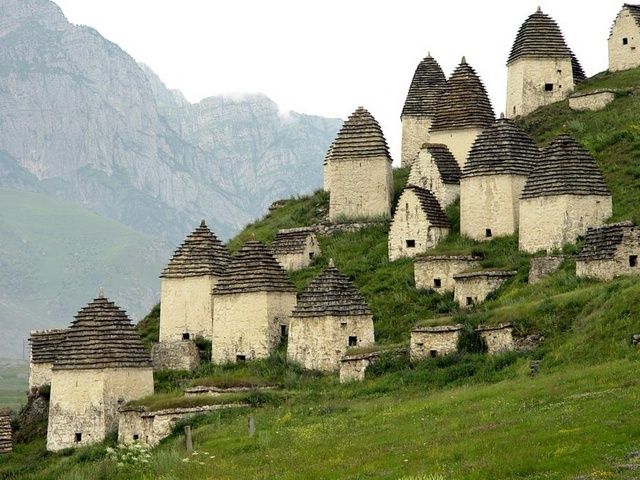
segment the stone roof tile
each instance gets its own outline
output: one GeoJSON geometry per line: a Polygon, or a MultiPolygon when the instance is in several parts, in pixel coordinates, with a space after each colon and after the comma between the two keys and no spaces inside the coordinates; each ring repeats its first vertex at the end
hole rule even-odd
{"type": "Polygon", "coordinates": [[[4,454],[12,452],[12,429],[10,421],[10,417],[9,412],[4,410],[0,412],[0,454],[4,454]]]}
{"type": "Polygon", "coordinates": [[[404,189],[414,193],[418,199],[423,212],[424,212],[433,227],[450,228],[450,224],[446,215],[442,209],[438,201],[431,191],[414,185],[409,185],[404,189]]]}
{"type": "MultiPolygon", "coordinates": [[[[621,10],[628,9],[630,14],[634,20],[636,24],[640,27],[640,5],[629,4],[625,3],[621,10]]],[[[613,29],[615,25],[615,21],[619,17],[617,16],[613,23],[610,32],[609,39],[613,33],[613,29]]]]}
{"type": "Polygon", "coordinates": [[[273,241],[270,246],[271,251],[276,255],[303,253],[305,249],[307,240],[311,236],[315,236],[315,229],[308,227],[302,227],[304,228],[299,228],[280,230],[273,241]]]}
{"type": "Polygon", "coordinates": [[[358,107],[355,112],[351,114],[343,124],[341,128],[329,149],[325,161],[357,159],[367,159],[375,157],[386,157],[390,162],[392,161],[389,153],[387,144],[381,128],[377,121],[367,110],[362,107],[358,107]]]}
{"type": "Polygon", "coordinates": [[[427,150],[433,158],[443,182],[447,184],[459,184],[461,176],[460,166],[447,146],[443,144],[439,144],[425,143],[422,148],[427,150]]]}
{"type": "Polygon", "coordinates": [[[51,330],[35,331],[31,331],[29,342],[31,346],[31,363],[53,363],[55,360],[57,351],[65,336],[66,329],[49,329],[51,330]]]}
{"type": "Polygon", "coordinates": [[[554,19],[543,13],[539,8],[536,12],[529,16],[521,26],[519,30],[511,50],[508,60],[508,64],[522,57],[535,57],[550,58],[569,57],[573,54],[567,45],[560,29],[554,19]]]}
{"type": "Polygon", "coordinates": [[[594,158],[577,142],[567,134],[558,136],[547,148],[542,151],[540,159],[528,178],[522,193],[522,199],[559,195],[587,195],[610,196],[609,190],[594,158]]]}
{"type": "Polygon", "coordinates": [[[429,54],[420,62],[415,71],[405,102],[402,112],[402,116],[432,116],[435,112],[437,103],[444,89],[446,82],[446,78],[438,62],[429,54]]]}
{"type": "Polygon", "coordinates": [[[633,222],[620,222],[622,223],[611,224],[596,228],[588,228],[583,245],[580,251],[576,257],[577,261],[607,260],[614,258],[617,249],[622,243],[626,232],[635,229],[633,222]]]}

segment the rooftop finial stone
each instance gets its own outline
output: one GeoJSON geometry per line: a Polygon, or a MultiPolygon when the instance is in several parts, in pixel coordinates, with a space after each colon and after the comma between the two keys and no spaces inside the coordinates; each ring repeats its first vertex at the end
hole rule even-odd
{"type": "Polygon", "coordinates": [[[542,13],[541,7],[538,5],[536,12],[537,13],[542,13]]]}
{"type": "Polygon", "coordinates": [[[103,287],[99,287],[98,294],[98,298],[102,299],[105,298],[104,291],[103,287]]]}
{"type": "Polygon", "coordinates": [[[200,225],[200,227],[206,227],[206,223],[204,219],[202,219],[200,225]]]}
{"type": "Polygon", "coordinates": [[[329,261],[329,267],[334,269],[335,265],[333,258],[330,258],[329,261]]]}
{"type": "Polygon", "coordinates": [[[500,119],[504,119],[505,117],[505,116],[504,112],[501,112],[500,115],[500,119]]]}
{"type": "Polygon", "coordinates": [[[255,232],[252,232],[250,236],[250,240],[253,241],[257,241],[256,235],[255,232]]]}
{"type": "Polygon", "coordinates": [[[466,57],[464,56],[462,56],[461,63],[462,64],[466,65],[467,63],[466,61],[466,57]]]}

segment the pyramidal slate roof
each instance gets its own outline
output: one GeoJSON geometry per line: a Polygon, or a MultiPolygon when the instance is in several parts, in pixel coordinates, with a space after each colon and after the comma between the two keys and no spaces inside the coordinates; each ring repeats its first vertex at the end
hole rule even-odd
{"type": "Polygon", "coordinates": [[[578,261],[606,260],[614,258],[618,246],[622,244],[626,232],[629,232],[635,228],[632,222],[627,222],[605,225],[598,228],[588,228],[582,248],[576,257],[578,261]]]}
{"type": "Polygon", "coordinates": [[[436,197],[434,195],[430,190],[417,186],[412,185],[408,185],[403,192],[412,191],[418,199],[422,209],[432,226],[446,228],[450,228],[450,224],[436,197]]]}
{"type": "Polygon", "coordinates": [[[495,119],[495,115],[483,83],[472,67],[466,61],[463,57],[461,62],[447,82],[440,100],[437,105],[432,124],[431,131],[451,129],[470,128],[483,128],[490,125],[495,119]]]}
{"type": "Polygon", "coordinates": [[[221,275],[224,273],[230,257],[226,248],[216,236],[207,226],[203,219],[200,226],[189,235],[175,252],[169,263],[160,276],[166,278],[178,278],[208,275],[221,275]]]}
{"type": "MultiPolygon", "coordinates": [[[[635,22],[640,28],[640,5],[629,4],[625,3],[621,9],[621,13],[623,9],[628,9],[630,14],[635,21],[635,22]]],[[[610,38],[613,33],[613,28],[615,25],[615,21],[618,18],[616,17],[610,31],[610,38]]]]}
{"type": "Polygon", "coordinates": [[[10,453],[12,450],[12,429],[10,421],[10,412],[7,410],[0,410],[0,454],[10,453]]]}
{"type": "Polygon", "coordinates": [[[569,135],[564,134],[556,138],[547,148],[542,151],[540,159],[528,178],[521,197],[523,199],[557,195],[587,195],[610,196],[610,192],[594,158],[576,141],[569,135]]]}
{"type": "Polygon", "coordinates": [[[402,116],[430,116],[434,114],[439,99],[442,94],[446,82],[446,78],[440,66],[436,60],[429,54],[418,65],[415,71],[405,102],[402,112],[402,116]]]}
{"type": "Polygon", "coordinates": [[[443,144],[426,143],[421,147],[424,149],[431,155],[437,167],[443,182],[447,184],[459,184],[461,176],[460,166],[447,146],[443,144]]]}
{"type": "Polygon", "coordinates": [[[543,13],[539,7],[536,12],[529,16],[521,26],[512,47],[508,60],[508,64],[522,57],[537,57],[550,58],[569,57],[573,54],[567,45],[560,29],[554,19],[543,13]]]}
{"type": "Polygon", "coordinates": [[[463,178],[491,175],[508,174],[528,176],[539,159],[540,153],[532,138],[512,121],[501,117],[492,125],[486,129],[478,136],[471,149],[463,171],[463,178]]]}
{"type": "Polygon", "coordinates": [[[295,287],[290,281],[285,271],[266,246],[255,240],[249,240],[244,245],[231,259],[226,272],[220,279],[218,283],[213,289],[213,293],[217,295],[253,292],[295,292],[295,287]]]}
{"type": "Polygon", "coordinates": [[[573,52],[571,57],[572,67],[572,71],[574,83],[576,85],[586,80],[586,75],[579,61],[573,52]]]}
{"type": "Polygon", "coordinates": [[[387,144],[381,128],[377,121],[367,110],[362,107],[358,107],[355,112],[351,114],[343,124],[335,139],[329,149],[325,161],[357,159],[366,159],[374,157],[385,157],[391,162],[392,160],[389,153],[387,144]]]}
{"type": "Polygon", "coordinates": [[[292,317],[340,316],[371,315],[369,307],[349,278],[342,274],[330,262],[330,266],[310,282],[306,288],[299,296],[297,305],[292,312],[292,317]]]}
{"type": "Polygon", "coordinates": [[[284,230],[280,230],[271,244],[271,250],[275,255],[284,254],[290,254],[303,253],[305,249],[307,240],[310,235],[315,235],[315,229],[308,227],[303,227],[299,228],[296,228],[284,230]]]}
{"type": "Polygon", "coordinates": [[[142,368],[151,367],[151,361],[150,354],[145,348],[136,329],[124,311],[106,298],[99,296],[79,311],[71,325],[65,332],[64,339],[57,350],[53,370],[120,368],[142,368]]]}
{"type": "Polygon", "coordinates": [[[57,351],[65,336],[67,329],[49,329],[51,330],[36,331],[32,331],[29,338],[29,342],[31,346],[31,363],[54,363],[57,351]]]}

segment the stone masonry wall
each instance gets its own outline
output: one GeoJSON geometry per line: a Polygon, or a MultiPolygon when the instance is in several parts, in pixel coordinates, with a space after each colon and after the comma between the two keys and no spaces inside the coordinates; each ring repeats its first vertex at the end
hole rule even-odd
{"type": "Polygon", "coordinates": [[[288,271],[293,271],[308,267],[313,262],[313,258],[319,256],[321,252],[317,240],[310,236],[306,238],[304,251],[300,253],[282,254],[274,255],[277,260],[284,269],[288,271]]]}
{"type": "Polygon", "coordinates": [[[400,198],[390,226],[388,238],[388,249],[389,259],[393,261],[403,257],[412,257],[433,248],[449,234],[449,229],[432,226],[423,210],[417,197],[412,190],[405,190],[400,198]],[[407,246],[407,240],[412,240],[416,243],[414,247],[407,246]]]}
{"type": "Polygon", "coordinates": [[[487,354],[495,354],[514,350],[515,347],[513,339],[513,331],[512,327],[503,327],[505,328],[486,330],[478,330],[478,333],[485,342],[487,346],[487,354]]]}
{"type": "Polygon", "coordinates": [[[340,365],[340,361],[349,347],[349,336],[357,337],[356,347],[365,347],[374,344],[374,329],[372,315],[359,315],[357,316],[292,317],[289,329],[289,337],[287,355],[290,360],[299,363],[306,369],[328,372],[338,371],[340,365]]]}
{"type": "Polygon", "coordinates": [[[340,363],[339,376],[340,383],[347,383],[357,381],[362,381],[365,379],[366,369],[379,358],[378,354],[366,354],[364,355],[347,356],[341,359],[340,363]]]}
{"type": "Polygon", "coordinates": [[[461,233],[477,241],[489,240],[493,237],[512,235],[518,231],[519,215],[519,200],[526,181],[526,176],[510,175],[493,175],[491,176],[476,176],[461,179],[460,206],[460,223],[461,233]],[[491,230],[491,237],[486,237],[487,229],[491,230]]]}
{"type": "Polygon", "coordinates": [[[456,201],[460,194],[460,184],[445,184],[443,181],[437,166],[431,154],[425,149],[421,149],[412,167],[408,182],[409,185],[415,185],[430,190],[437,199],[443,209],[445,209],[456,201]]]}
{"type": "Polygon", "coordinates": [[[508,65],[507,96],[507,102],[505,115],[509,118],[526,115],[541,107],[564,99],[572,93],[574,87],[573,74],[571,61],[568,57],[563,59],[521,58],[508,65]],[[553,84],[553,91],[545,91],[545,84],[553,84]]]}
{"type": "Polygon", "coordinates": [[[477,137],[483,130],[480,128],[463,128],[465,129],[448,130],[442,131],[430,132],[430,143],[446,144],[458,163],[461,169],[464,167],[470,150],[477,137]]]}
{"type": "Polygon", "coordinates": [[[454,291],[455,284],[454,275],[475,267],[479,265],[479,260],[470,257],[460,256],[442,257],[425,257],[417,258],[414,265],[414,275],[416,288],[421,289],[433,289],[440,292],[454,291]],[[435,286],[435,279],[440,279],[440,287],[435,286]]]}
{"type": "Polygon", "coordinates": [[[217,283],[217,278],[213,276],[202,276],[198,277],[174,278],[163,278],[161,284],[161,298],[160,331],[159,338],[161,342],[181,341],[184,333],[188,333],[192,339],[198,336],[211,340],[212,332],[212,302],[211,293],[212,289],[217,283]]]}
{"type": "Polygon", "coordinates": [[[615,92],[607,90],[589,92],[588,94],[572,95],[569,99],[569,105],[572,110],[581,111],[596,111],[604,108],[615,99],[615,92]]]}
{"type": "Polygon", "coordinates": [[[584,235],[589,227],[601,226],[612,214],[612,202],[611,197],[597,196],[559,195],[553,196],[523,199],[520,202],[519,249],[528,253],[534,253],[540,250],[550,251],[566,244],[575,242],[578,236],[584,235]]]}
{"type": "Polygon", "coordinates": [[[591,260],[587,261],[579,260],[576,261],[576,276],[583,277],[595,278],[606,281],[611,280],[617,276],[626,275],[636,275],[640,273],[640,266],[631,266],[629,256],[636,256],[640,259],[640,231],[635,229],[627,236],[623,237],[623,242],[618,246],[612,259],[604,260],[591,260]]]}
{"type": "Polygon", "coordinates": [[[421,329],[417,329],[411,332],[410,351],[411,360],[413,361],[434,356],[431,352],[435,352],[435,356],[443,356],[457,351],[457,344],[462,330],[451,331],[431,332],[421,329]]]}
{"type": "Polygon", "coordinates": [[[634,68],[640,66],[640,29],[627,9],[623,8],[615,20],[611,35],[608,41],[609,71],[613,72],[623,70],[634,68]],[[622,43],[625,37],[627,40],[627,44],[622,43]]]}
{"type": "Polygon", "coordinates": [[[331,161],[330,173],[331,183],[329,217],[332,222],[341,218],[367,218],[390,217],[393,191],[391,164],[385,156],[373,159],[359,160],[337,160],[331,161]]]}
{"type": "Polygon", "coordinates": [[[412,164],[423,144],[429,142],[429,132],[431,125],[431,117],[423,116],[413,116],[405,115],[401,117],[402,125],[401,167],[408,167],[412,164]]]}
{"type": "Polygon", "coordinates": [[[200,360],[199,350],[193,341],[189,340],[182,340],[170,342],[161,342],[153,345],[152,350],[152,361],[154,371],[161,370],[184,370],[191,371],[198,367],[200,360]]]}
{"type": "Polygon", "coordinates": [[[45,385],[50,385],[51,383],[52,371],[53,363],[36,363],[30,362],[29,381],[29,389],[45,385]]]}
{"type": "Polygon", "coordinates": [[[557,270],[558,270],[564,260],[564,256],[558,255],[554,256],[549,256],[535,257],[531,259],[528,280],[528,284],[534,284],[539,282],[557,270]]]}
{"type": "Polygon", "coordinates": [[[462,308],[468,308],[484,301],[488,295],[498,289],[508,278],[504,277],[482,276],[473,276],[475,277],[457,278],[454,293],[454,299],[462,308]],[[468,303],[469,297],[473,303],[468,303]]]}

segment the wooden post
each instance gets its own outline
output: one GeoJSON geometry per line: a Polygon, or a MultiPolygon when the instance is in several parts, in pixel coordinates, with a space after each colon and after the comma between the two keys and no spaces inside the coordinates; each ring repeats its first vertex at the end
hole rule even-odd
{"type": "Polygon", "coordinates": [[[193,451],[192,434],[191,430],[191,426],[188,425],[184,427],[185,437],[185,443],[186,451],[188,455],[191,455],[193,451]]]}
{"type": "Polygon", "coordinates": [[[250,437],[253,437],[255,434],[255,421],[253,416],[251,414],[248,418],[248,432],[250,437]]]}

